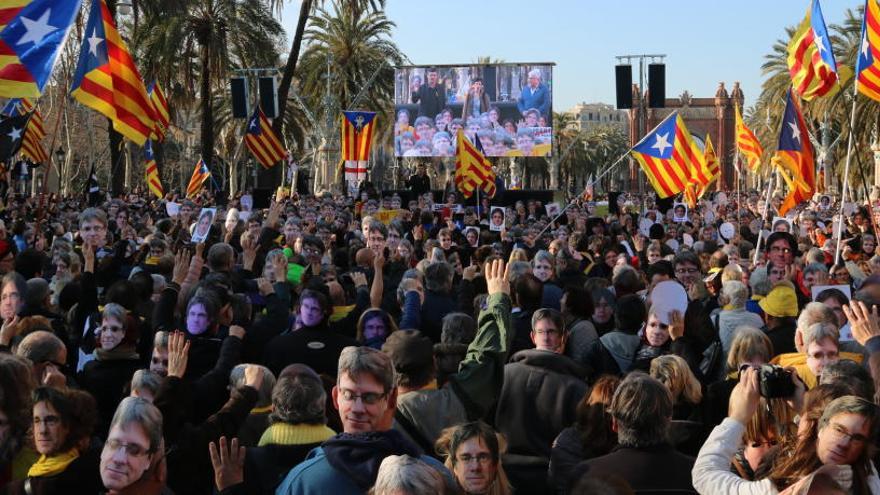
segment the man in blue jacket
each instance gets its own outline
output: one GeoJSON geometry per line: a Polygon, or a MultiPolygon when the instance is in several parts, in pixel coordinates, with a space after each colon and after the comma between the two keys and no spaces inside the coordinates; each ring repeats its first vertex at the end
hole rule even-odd
{"type": "Polygon", "coordinates": [[[543,117],[548,117],[551,105],[551,95],[550,91],[541,79],[541,72],[537,69],[532,69],[528,75],[528,85],[522,88],[521,94],[517,102],[517,106],[524,119],[528,110],[534,108],[538,109],[543,117]]]}
{"type": "Polygon", "coordinates": [[[397,401],[394,371],[391,360],[386,354],[372,348],[350,346],[343,350],[339,359],[337,383],[332,392],[333,401],[341,416],[344,432],[329,439],[311,452],[306,460],[292,469],[276,491],[276,495],[362,494],[374,485],[382,459],[391,455],[408,455],[421,458],[446,477],[450,486],[454,486],[452,476],[440,462],[423,454],[421,449],[392,428],[397,401]]]}

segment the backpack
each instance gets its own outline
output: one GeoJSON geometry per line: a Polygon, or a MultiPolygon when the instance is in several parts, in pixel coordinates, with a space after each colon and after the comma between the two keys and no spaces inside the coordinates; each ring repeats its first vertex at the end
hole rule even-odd
{"type": "Polygon", "coordinates": [[[713,322],[716,330],[714,340],[703,352],[703,356],[699,366],[699,370],[705,382],[712,382],[717,377],[724,360],[724,353],[722,344],[719,335],[719,325],[720,313],[715,315],[713,322]]]}

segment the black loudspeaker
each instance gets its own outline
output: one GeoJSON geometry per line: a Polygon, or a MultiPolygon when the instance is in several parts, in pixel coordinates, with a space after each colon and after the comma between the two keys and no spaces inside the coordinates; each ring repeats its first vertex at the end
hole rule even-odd
{"type": "Polygon", "coordinates": [[[253,204],[253,209],[260,209],[269,208],[271,202],[271,198],[274,191],[270,188],[254,188],[252,192],[253,204]]]}
{"type": "Polygon", "coordinates": [[[618,65],[615,67],[616,87],[616,103],[618,109],[632,109],[632,65],[618,65]]]}
{"type": "Polygon", "coordinates": [[[484,66],[482,72],[483,84],[484,90],[488,97],[490,102],[497,101],[496,85],[497,85],[497,66],[484,66]]]}
{"type": "Polygon", "coordinates": [[[649,64],[648,68],[649,82],[649,106],[652,108],[665,108],[665,64],[649,64]]]}
{"type": "Polygon", "coordinates": [[[273,76],[267,77],[258,77],[258,85],[260,101],[260,106],[267,118],[274,118],[278,116],[277,93],[277,79],[273,76]]]}
{"type": "Polygon", "coordinates": [[[230,79],[230,85],[232,100],[232,110],[233,118],[248,118],[248,90],[246,77],[235,77],[230,79]]]}

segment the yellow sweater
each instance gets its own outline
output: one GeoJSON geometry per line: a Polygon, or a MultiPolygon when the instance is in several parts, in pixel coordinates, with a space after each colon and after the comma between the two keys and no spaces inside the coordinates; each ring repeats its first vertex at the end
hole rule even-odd
{"type": "MultiPolygon", "coordinates": [[[[784,368],[793,367],[797,370],[798,375],[804,382],[808,390],[814,388],[818,383],[818,376],[817,378],[806,364],[807,356],[803,353],[787,353],[776,356],[771,360],[771,364],[776,364],[784,368]]],[[[863,360],[863,355],[854,353],[842,352],[838,355],[840,359],[848,359],[861,364],[863,360]]]]}

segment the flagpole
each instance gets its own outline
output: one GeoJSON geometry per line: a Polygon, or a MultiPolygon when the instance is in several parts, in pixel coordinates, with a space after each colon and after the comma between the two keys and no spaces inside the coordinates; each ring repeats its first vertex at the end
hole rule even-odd
{"type": "MultiPolygon", "coordinates": [[[[858,75],[855,76],[853,99],[850,122],[850,130],[848,138],[847,153],[845,162],[844,179],[841,195],[841,213],[846,200],[846,196],[849,180],[849,171],[852,153],[854,129],[855,124],[856,110],[858,95],[858,75]]],[[[842,239],[842,230],[844,219],[842,214],[838,223],[837,234],[837,243],[835,252],[834,265],[837,265],[840,260],[840,251],[842,239]]]]}
{"type": "Polygon", "coordinates": [[[770,172],[767,183],[767,190],[764,207],[760,221],[758,236],[758,239],[756,243],[755,252],[753,260],[753,265],[757,265],[759,255],[761,248],[761,242],[763,238],[764,223],[767,215],[770,204],[770,198],[773,184],[774,174],[770,172]]]}
{"type": "Polygon", "coordinates": [[[540,231],[536,237],[538,238],[565,213],[570,206],[590,188],[596,184],[606,175],[618,165],[626,158],[630,155],[631,149],[624,153],[592,181],[588,183],[579,195],[574,197],[568,203],[548,224],[544,229],[540,231]]]}
{"type": "MultiPolygon", "coordinates": [[[[742,175],[740,165],[740,156],[739,147],[735,145],[734,165],[736,176],[736,204],[738,210],[742,210],[741,193],[741,187],[742,175]]],[[[736,212],[737,229],[737,233],[741,235],[741,215],[739,211],[736,212]]]]}

